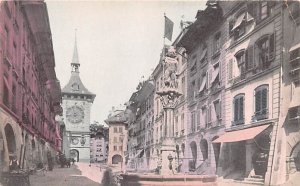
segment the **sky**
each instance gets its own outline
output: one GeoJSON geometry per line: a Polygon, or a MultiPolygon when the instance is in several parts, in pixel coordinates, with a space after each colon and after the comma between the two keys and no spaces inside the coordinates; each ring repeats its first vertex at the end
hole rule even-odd
{"type": "MultiPolygon", "coordinates": [[[[53,43],[56,67],[55,68],[57,76],[62,88],[67,84],[71,75],[71,64],[75,39],[75,30],[76,28],[79,60],[80,64],[80,77],[86,88],[97,95],[92,107],[91,118],[91,122],[96,121],[103,124],[113,106],[117,108],[127,102],[136,89],[139,82],[148,78],[158,63],[161,50],[163,46],[164,18],[164,14],[174,22],[173,42],[180,32],[180,20],[194,21],[197,11],[205,8],[206,1],[58,1],[46,0],[48,11],[53,43]]],[[[172,43],[166,39],[166,45],[172,43]]]]}

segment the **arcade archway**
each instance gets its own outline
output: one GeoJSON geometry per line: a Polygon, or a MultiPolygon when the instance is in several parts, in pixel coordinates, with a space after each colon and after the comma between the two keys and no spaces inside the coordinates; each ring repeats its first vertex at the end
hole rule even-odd
{"type": "Polygon", "coordinates": [[[70,158],[72,158],[77,162],[79,162],[79,151],[75,149],[71,149],[70,152],[70,158]]]}
{"type": "Polygon", "coordinates": [[[118,154],[117,154],[113,156],[112,159],[112,164],[119,164],[117,163],[122,162],[122,156],[118,154]]]}

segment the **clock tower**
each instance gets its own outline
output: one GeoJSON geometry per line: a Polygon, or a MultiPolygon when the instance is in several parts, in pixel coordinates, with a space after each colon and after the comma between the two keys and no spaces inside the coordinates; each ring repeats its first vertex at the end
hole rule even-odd
{"type": "Polygon", "coordinates": [[[62,98],[63,116],[65,125],[65,129],[63,135],[63,153],[65,153],[66,157],[74,158],[77,161],[89,162],[90,160],[90,118],[91,107],[96,95],[92,93],[85,87],[80,78],[79,73],[79,69],[80,65],[78,57],[77,42],[75,35],[75,42],[73,56],[71,66],[71,76],[69,81],[66,86],[62,90],[62,98]]]}

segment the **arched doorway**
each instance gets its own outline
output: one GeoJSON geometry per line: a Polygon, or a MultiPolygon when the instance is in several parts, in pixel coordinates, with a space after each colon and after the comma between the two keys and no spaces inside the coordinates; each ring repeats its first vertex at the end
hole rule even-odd
{"type": "Polygon", "coordinates": [[[189,160],[189,170],[191,171],[195,171],[196,167],[197,155],[197,146],[195,141],[192,141],[190,144],[190,146],[192,154],[192,160],[189,160]]]}
{"type": "Polygon", "coordinates": [[[10,156],[15,155],[16,151],[16,144],[15,137],[12,126],[9,124],[8,123],[5,127],[5,133],[7,144],[7,148],[9,155],[10,156]]]}
{"type": "Polygon", "coordinates": [[[300,142],[298,142],[294,147],[292,151],[291,157],[293,158],[296,170],[296,171],[300,171],[300,142]]]}
{"type": "Polygon", "coordinates": [[[75,149],[71,149],[70,152],[70,158],[72,158],[77,162],[79,162],[79,151],[75,149]]]}
{"type": "Polygon", "coordinates": [[[113,156],[112,159],[112,164],[119,164],[117,163],[122,162],[122,156],[118,154],[117,154],[113,156]]]}
{"type": "Polygon", "coordinates": [[[208,159],[208,144],[206,139],[202,139],[200,142],[200,149],[203,157],[203,161],[206,161],[204,160],[208,159]]]}

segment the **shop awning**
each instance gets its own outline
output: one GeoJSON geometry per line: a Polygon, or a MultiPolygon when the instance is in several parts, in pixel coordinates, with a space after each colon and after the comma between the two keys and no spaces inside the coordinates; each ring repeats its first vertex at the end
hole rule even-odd
{"type": "Polygon", "coordinates": [[[203,91],[206,84],[206,77],[207,76],[203,77],[202,82],[200,87],[199,92],[202,92],[203,91]]]}
{"type": "Polygon", "coordinates": [[[233,30],[234,30],[238,27],[240,26],[244,19],[246,15],[246,13],[244,13],[240,15],[237,19],[232,29],[233,30]]]}
{"type": "Polygon", "coordinates": [[[219,67],[218,67],[215,69],[214,70],[212,74],[212,82],[211,80],[212,84],[216,79],[217,75],[218,77],[219,71],[219,67]]]}
{"type": "Polygon", "coordinates": [[[253,139],[259,134],[266,129],[269,125],[261,125],[263,126],[259,126],[245,129],[234,131],[227,132],[223,135],[213,141],[213,143],[233,142],[235,142],[247,140],[253,139]]]}
{"type": "Polygon", "coordinates": [[[199,59],[200,59],[201,62],[206,55],[207,51],[207,50],[208,49],[204,49],[204,50],[201,55],[199,59]]]}
{"type": "Polygon", "coordinates": [[[290,48],[289,52],[291,52],[299,48],[300,48],[300,42],[296,44],[290,48]]]}

